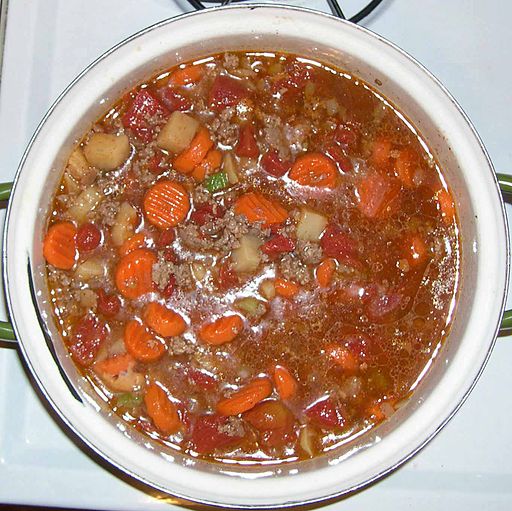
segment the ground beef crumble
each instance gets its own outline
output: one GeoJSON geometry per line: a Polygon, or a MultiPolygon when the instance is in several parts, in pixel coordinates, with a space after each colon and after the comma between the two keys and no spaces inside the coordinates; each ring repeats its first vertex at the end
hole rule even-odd
{"type": "Polygon", "coordinates": [[[171,339],[169,344],[168,351],[169,355],[175,356],[194,353],[195,349],[195,346],[182,336],[178,336],[171,339]]]}
{"type": "Polygon", "coordinates": [[[152,271],[152,277],[153,281],[162,292],[169,283],[171,275],[174,275],[177,287],[184,289],[192,289],[194,282],[188,263],[178,263],[178,264],[165,260],[164,252],[159,252],[157,261],[153,264],[152,271]]]}
{"type": "Polygon", "coordinates": [[[229,416],[225,423],[219,425],[218,428],[219,433],[226,434],[227,436],[240,437],[244,436],[245,432],[242,420],[238,417],[234,416],[229,416]]]}
{"type": "Polygon", "coordinates": [[[278,266],[281,274],[285,279],[293,281],[302,285],[308,284],[311,280],[311,273],[308,267],[297,257],[291,254],[286,254],[281,259],[278,266]]]}
{"type": "Polygon", "coordinates": [[[308,264],[318,264],[322,259],[322,250],[321,246],[317,243],[309,241],[297,240],[296,250],[297,254],[303,263],[308,264]]]}

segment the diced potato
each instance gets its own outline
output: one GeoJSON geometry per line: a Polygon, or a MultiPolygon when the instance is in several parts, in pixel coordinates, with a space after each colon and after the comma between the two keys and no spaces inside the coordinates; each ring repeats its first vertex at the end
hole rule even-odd
{"type": "Polygon", "coordinates": [[[233,269],[239,273],[251,272],[256,270],[260,264],[261,256],[259,248],[262,243],[259,238],[251,235],[244,235],[240,240],[240,246],[233,251],[231,256],[233,261],[233,269]]]}
{"type": "Polygon", "coordinates": [[[83,281],[89,281],[96,278],[100,278],[104,276],[105,272],[105,267],[103,261],[99,258],[93,257],[83,262],[79,265],[75,271],[75,274],[77,278],[83,281]]]}
{"type": "Polygon", "coordinates": [[[315,439],[316,435],[313,426],[307,425],[301,429],[299,435],[299,444],[302,449],[306,452],[309,457],[314,457],[316,449],[315,448],[315,439]]]}
{"type": "Polygon", "coordinates": [[[116,376],[105,373],[100,374],[100,376],[103,381],[110,390],[121,392],[129,392],[137,390],[144,384],[144,376],[132,368],[129,369],[129,370],[116,376]]]}
{"type": "Polygon", "coordinates": [[[89,185],[95,180],[97,173],[97,169],[91,166],[87,160],[81,148],[76,148],[71,155],[67,163],[66,172],[70,174],[74,179],[82,184],[89,185]]]}
{"type": "Polygon", "coordinates": [[[223,164],[222,168],[226,173],[228,180],[230,184],[235,184],[239,182],[239,178],[237,172],[235,159],[231,153],[225,153],[223,160],[223,164]]]}
{"type": "Polygon", "coordinates": [[[79,299],[80,303],[83,307],[88,308],[94,309],[97,304],[97,298],[98,298],[96,294],[93,290],[89,289],[83,289],[79,291],[79,299]]]}
{"type": "Polygon", "coordinates": [[[79,223],[82,223],[87,220],[87,214],[95,208],[100,203],[103,198],[103,196],[96,186],[89,186],[78,195],[69,208],[67,212],[68,215],[79,223]]]}
{"type": "Polygon", "coordinates": [[[116,246],[120,246],[129,238],[134,234],[134,227],[138,217],[136,209],[132,205],[127,202],[123,202],[120,206],[115,218],[115,222],[112,228],[111,234],[113,243],[116,246]]]}
{"type": "Polygon", "coordinates": [[[259,290],[261,295],[268,300],[272,300],[275,296],[276,294],[274,282],[271,280],[266,280],[261,283],[259,290]]]}
{"type": "Polygon", "coordinates": [[[90,138],[84,148],[84,154],[88,162],[92,165],[100,169],[109,171],[119,168],[128,158],[130,154],[130,146],[128,137],[125,135],[119,135],[103,133],[95,133],[90,138]]]}
{"type": "Polygon", "coordinates": [[[76,179],[67,171],[64,174],[63,178],[63,182],[65,190],[65,192],[72,195],[78,193],[80,190],[80,185],[76,179]]]}
{"type": "Polygon", "coordinates": [[[300,216],[296,233],[298,239],[306,241],[318,241],[320,238],[328,222],[326,217],[306,207],[301,207],[300,216]]]}
{"type": "Polygon", "coordinates": [[[265,303],[253,297],[245,297],[240,299],[236,300],[235,305],[236,307],[248,316],[254,318],[259,318],[266,313],[266,308],[265,303]]]}
{"type": "Polygon", "coordinates": [[[192,141],[199,127],[199,122],[187,114],[175,110],[170,116],[167,122],[158,135],[157,140],[157,145],[161,148],[177,154],[186,149],[192,141]]]}
{"type": "Polygon", "coordinates": [[[201,281],[205,278],[207,271],[207,270],[204,264],[199,262],[193,262],[191,265],[191,269],[193,276],[194,277],[196,281],[201,281]]]}

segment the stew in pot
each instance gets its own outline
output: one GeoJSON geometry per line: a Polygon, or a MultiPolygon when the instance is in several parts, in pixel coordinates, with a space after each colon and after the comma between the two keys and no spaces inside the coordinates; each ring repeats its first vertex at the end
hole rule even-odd
{"type": "Polygon", "coordinates": [[[459,278],[460,247],[454,202],[439,166],[421,135],[376,88],[345,72],[295,55],[260,52],[236,52],[216,55],[169,69],[125,94],[89,130],[71,154],[54,199],[43,244],[48,283],[58,328],[75,364],[109,406],[130,425],[166,445],[202,459],[250,463],[293,461],[318,456],[353,440],[390,417],[414,389],[437,354],[449,329],[459,278]]]}

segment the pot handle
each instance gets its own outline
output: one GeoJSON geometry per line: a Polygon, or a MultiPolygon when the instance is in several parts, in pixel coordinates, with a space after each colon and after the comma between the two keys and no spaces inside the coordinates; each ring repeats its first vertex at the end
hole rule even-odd
{"type": "MultiPolygon", "coordinates": [[[[501,192],[502,192],[503,199],[507,202],[512,204],[512,176],[504,174],[498,173],[497,172],[497,176],[501,192]]],[[[512,331],[512,310],[506,310],[503,315],[503,316],[500,328],[500,335],[509,335],[512,331]]]]}
{"type": "MultiPolygon", "coordinates": [[[[7,321],[0,321],[0,340],[9,342],[9,344],[16,344],[16,341],[13,328],[11,323],[7,321]]],[[[3,207],[8,200],[10,196],[13,184],[11,181],[7,183],[0,183],[0,203],[3,207]]]]}

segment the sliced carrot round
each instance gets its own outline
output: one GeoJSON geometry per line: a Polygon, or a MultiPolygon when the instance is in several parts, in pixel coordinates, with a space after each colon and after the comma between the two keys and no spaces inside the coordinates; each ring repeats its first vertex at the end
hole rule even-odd
{"type": "Polygon", "coordinates": [[[328,287],[332,281],[336,267],[336,263],[335,259],[331,258],[327,258],[322,261],[318,266],[316,270],[316,279],[320,287],[328,287]]]}
{"type": "Polygon", "coordinates": [[[185,330],[187,326],[181,315],[156,302],[151,302],[146,306],[144,314],[144,319],[148,326],[160,335],[166,337],[177,336],[182,334],[185,330]]]}
{"type": "Polygon", "coordinates": [[[326,156],[320,153],[310,152],[298,157],[289,173],[289,178],[303,186],[331,188],[335,188],[337,184],[338,171],[334,162],[326,156]]]}
{"type": "Polygon", "coordinates": [[[115,376],[127,371],[135,364],[135,360],[130,353],[126,353],[122,354],[114,355],[101,361],[94,363],[94,369],[100,373],[104,373],[115,376]]]}
{"type": "Polygon", "coordinates": [[[237,415],[245,412],[251,409],[262,400],[270,396],[272,392],[272,386],[268,378],[258,378],[233,394],[229,397],[218,402],[217,407],[217,411],[220,415],[227,416],[237,415]]]}
{"type": "Polygon", "coordinates": [[[445,224],[449,225],[453,222],[455,215],[455,208],[453,200],[451,195],[447,189],[441,188],[436,194],[440,209],[442,218],[445,224]]]}
{"type": "Polygon", "coordinates": [[[274,371],[274,380],[276,388],[281,398],[281,399],[285,400],[290,398],[296,393],[297,389],[297,382],[293,376],[286,367],[280,365],[276,365],[274,371]]]}
{"type": "Polygon", "coordinates": [[[170,75],[169,80],[169,85],[178,86],[184,86],[189,84],[196,83],[200,81],[204,73],[204,65],[190,65],[183,68],[179,68],[170,75]]]}
{"type": "Polygon", "coordinates": [[[291,281],[281,278],[277,278],[274,282],[275,292],[280,296],[290,299],[294,297],[298,293],[300,289],[299,285],[291,281]]]}
{"type": "Polygon", "coordinates": [[[262,222],[265,227],[273,224],[279,224],[285,221],[288,217],[288,212],[278,201],[268,199],[260,193],[254,192],[249,192],[239,197],[235,204],[235,213],[246,217],[249,222],[253,223],[258,222],[262,222]]]}
{"type": "Polygon", "coordinates": [[[173,167],[179,172],[186,174],[191,173],[197,165],[201,163],[213,145],[209,132],[206,128],[202,127],[198,131],[187,149],[181,152],[176,158],[173,163],[173,167]]]}
{"type": "Polygon", "coordinates": [[[156,361],[162,357],[166,350],[166,345],[154,336],[145,325],[136,320],[132,320],[127,323],[125,330],[124,342],[127,352],[137,360],[143,362],[152,362],[156,361]]]}
{"type": "Polygon", "coordinates": [[[116,285],[120,293],[125,297],[131,299],[135,299],[153,290],[152,268],[157,259],[155,254],[148,249],[136,249],[125,256],[121,258],[116,269],[115,279],[116,285]]]}
{"type": "Polygon", "coordinates": [[[211,323],[206,324],[202,326],[199,332],[199,336],[202,341],[208,344],[217,345],[232,341],[243,329],[243,321],[241,317],[237,315],[227,315],[218,319],[211,323]]]}
{"type": "Polygon", "coordinates": [[[174,433],[180,428],[180,421],[176,406],[169,398],[166,392],[160,386],[155,383],[150,383],[147,388],[144,399],[147,412],[157,429],[164,435],[169,435],[174,433]]]}
{"type": "Polygon", "coordinates": [[[144,199],[144,211],[147,218],[150,223],[160,228],[165,229],[171,227],[175,227],[185,219],[190,209],[190,202],[188,194],[184,187],[179,183],[172,181],[159,181],[148,190],[144,199]]]}
{"type": "Polygon", "coordinates": [[[137,233],[129,238],[120,246],[119,250],[120,256],[124,256],[137,249],[145,247],[145,235],[142,233],[137,233]]]}
{"type": "Polygon", "coordinates": [[[77,230],[71,222],[60,222],[51,226],[48,230],[43,243],[43,254],[47,262],[59,269],[68,270],[74,266],[78,254],[76,244],[76,236],[77,230]]]}

